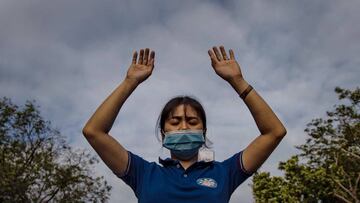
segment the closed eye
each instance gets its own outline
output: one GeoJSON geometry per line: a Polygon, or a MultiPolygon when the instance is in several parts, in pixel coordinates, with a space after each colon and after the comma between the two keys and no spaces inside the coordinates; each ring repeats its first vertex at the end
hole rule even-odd
{"type": "Polygon", "coordinates": [[[199,122],[200,121],[196,118],[192,118],[188,120],[188,123],[192,125],[197,125],[199,122]]]}
{"type": "Polygon", "coordinates": [[[169,121],[170,124],[175,125],[179,124],[180,120],[177,118],[171,118],[169,121]]]}

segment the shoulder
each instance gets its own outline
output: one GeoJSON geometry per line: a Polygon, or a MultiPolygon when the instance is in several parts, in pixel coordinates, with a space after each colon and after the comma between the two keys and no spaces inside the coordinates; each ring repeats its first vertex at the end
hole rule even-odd
{"type": "Polygon", "coordinates": [[[251,176],[254,173],[251,173],[245,170],[243,163],[242,154],[243,156],[243,151],[239,151],[241,152],[236,153],[227,159],[223,161],[219,162],[214,162],[217,164],[225,167],[229,169],[229,170],[233,170],[238,171],[244,174],[245,175],[251,176]]]}
{"type": "Polygon", "coordinates": [[[159,165],[155,162],[150,162],[146,160],[140,156],[129,151],[127,151],[128,155],[128,160],[127,167],[124,173],[122,174],[115,174],[119,177],[123,177],[127,175],[132,171],[136,171],[141,172],[139,171],[144,170],[150,167],[158,167],[159,165]]]}

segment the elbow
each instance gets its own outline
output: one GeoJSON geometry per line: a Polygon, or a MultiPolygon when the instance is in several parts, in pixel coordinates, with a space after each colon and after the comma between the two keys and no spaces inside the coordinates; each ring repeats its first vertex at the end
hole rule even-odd
{"type": "Polygon", "coordinates": [[[275,128],[272,128],[271,131],[270,129],[268,133],[262,133],[268,135],[277,139],[281,139],[280,140],[285,137],[285,136],[287,133],[287,132],[284,126],[279,126],[275,128]]]}
{"type": "Polygon", "coordinates": [[[90,127],[85,127],[82,129],[82,133],[84,137],[85,137],[87,141],[91,143],[94,142],[98,141],[99,139],[103,139],[102,138],[105,134],[105,133],[99,130],[94,129],[90,127]]]}
{"type": "Polygon", "coordinates": [[[85,127],[82,129],[82,134],[86,137],[89,133],[89,129],[85,127]]]}
{"type": "Polygon", "coordinates": [[[104,131],[103,130],[93,126],[86,124],[84,128],[83,126],[82,132],[83,136],[88,140],[91,140],[96,139],[100,136],[101,136],[108,133],[104,131]]]}
{"type": "Polygon", "coordinates": [[[84,137],[88,139],[94,137],[95,133],[95,131],[89,127],[85,126],[82,130],[82,135],[83,133],[84,137]]]}
{"type": "Polygon", "coordinates": [[[282,126],[282,127],[279,128],[274,131],[273,135],[278,138],[282,139],[287,133],[287,132],[286,128],[282,126]]]}

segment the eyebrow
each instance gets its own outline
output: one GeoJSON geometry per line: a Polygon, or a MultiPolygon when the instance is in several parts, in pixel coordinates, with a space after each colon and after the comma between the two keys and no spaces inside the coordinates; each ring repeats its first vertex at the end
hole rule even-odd
{"type": "MultiPolygon", "coordinates": [[[[173,115],[168,118],[172,119],[174,118],[175,119],[181,119],[182,117],[183,116],[179,116],[173,115]]],[[[186,119],[199,119],[199,117],[195,116],[185,116],[186,119]]]]}

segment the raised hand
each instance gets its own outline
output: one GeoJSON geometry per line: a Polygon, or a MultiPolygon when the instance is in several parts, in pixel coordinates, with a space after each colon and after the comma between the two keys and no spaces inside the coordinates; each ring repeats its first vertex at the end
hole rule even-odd
{"type": "Polygon", "coordinates": [[[135,51],[133,55],[132,63],[128,69],[126,78],[134,81],[139,84],[145,80],[150,76],[152,72],[154,67],[155,53],[154,51],[151,51],[151,53],[149,48],[146,48],[145,51],[142,49],[140,50],[139,59],[138,57],[138,53],[135,51]]]}
{"type": "Polygon", "coordinates": [[[228,57],[226,52],[223,46],[220,46],[220,53],[218,49],[215,45],[212,49],[208,50],[208,53],[210,57],[212,66],[215,71],[220,77],[229,82],[230,82],[237,79],[243,79],[242,73],[239,65],[235,59],[233,50],[231,48],[229,51],[230,58],[228,57]]]}

